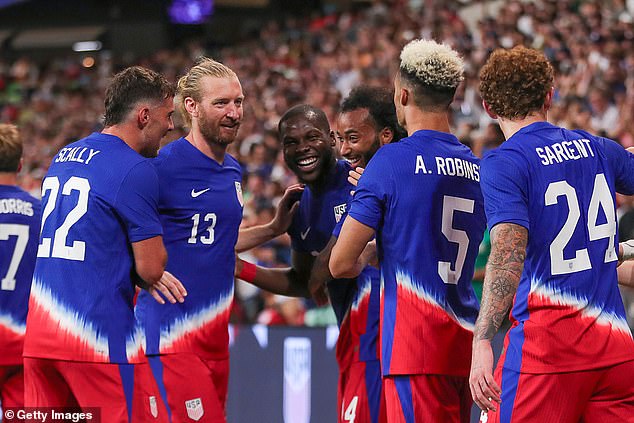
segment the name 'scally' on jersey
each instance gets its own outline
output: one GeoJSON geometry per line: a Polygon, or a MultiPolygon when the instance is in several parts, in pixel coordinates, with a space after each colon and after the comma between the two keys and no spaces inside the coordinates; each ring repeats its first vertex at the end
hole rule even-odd
{"type": "Polygon", "coordinates": [[[152,164],[117,137],[110,135],[95,133],[60,150],[53,160],[42,186],[43,202],[42,223],[36,263],[30,295],[24,356],[74,361],[124,363],[145,361],[142,349],[142,334],[135,324],[133,308],[134,285],[131,278],[134,262],[130,244],[161,235],[162,229],[158,215],[158,178],[152,164]]]}
{"type": "Polygon", "coordinates": [[[160,305],[145,291],[139,295],[136,309],[137,317],[145,330],[147,355],[187,352],[211,359],[222,359],[228,357],[228,322],[234,292],[235,246],[242,217],[243,204],[241,182],[242,178],[240,165],[232,156],[226,155],[222,165],[205,155],[183,137],[161,149],[158,157],[153,161],[159,176],[160,188],[159,210],[165,233],[164,241],[168,254],[167,270],[180,280],[189,292],[184,303],[160,305]]]}
{"type": "Polygon", "coordinates": [[[504,367],[518,372],[541,373],[577,371],[603,367],[634,359],[634,345],[617,285],[617,274],[615,192],[634,194],[634,156],[613,141],[591,135],[583,131],[571,131],[538,121],[522,129],[482,161],[482,188],[486,201],[486,210],[489,227],[505,222],[527,227],[529,234],[525,264],[511,313],[512,326],[505,341],[504,367]]]}
{"type": "Polygon", "coordinates": [[[26,326],[27,307],[37,250],[40,225],[40,201],[16,186],[0,185],[0,365],[18,365],[23,363],[22,353],[26,326]]]}
{"type": "Polygon", "coordinates": [[[396,143],[383,146],[370,161],[360,181],[351,204],[349,216],[377,231],[377,244],[382,282],[381,297],[381,362],[383,375],[412,374],[435,374],[465,376],[469,374],[473,330],[478,310],[478,303],[470,283],[475,260],[485,227],[484,205],[479,185],[479,163],[476,157],[452,135],[435,131],[422,130],[396,143]]]}

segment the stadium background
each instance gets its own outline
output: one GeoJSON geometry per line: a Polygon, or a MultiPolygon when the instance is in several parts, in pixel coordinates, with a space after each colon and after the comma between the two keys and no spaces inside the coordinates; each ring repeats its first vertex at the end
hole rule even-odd
{"type": "MultiPolygon", "coordinates": [[[[275,131],[280,116],[290,105],[306,102],[322,108],[333,123],[340,101],[358,84],[391,86],[401,47],[412,38],[429,37],[450,44],[467,59],[466,79],[453,102],[452,127],[459,139],[481,156],[504,141],[501,132],[482,110],[477,90],[477,71],[493,48],[523,44],[542,49],[556,67],[556,99],[548,119],[558,125],[589,130],[609,137],[626,147],[634,146],[634,0],[576,1],[488,1],[396,0],[392,1],[322,0],[56,0],[0,0],[0,121],[19,124],[25,144],[25,168],[20,176],[20,185],[36,196],[52,155],[68,143],[101,128],[104,89],[110,75],[128,65],[139,64],[153,68],[174,81],[203,53],[225,63],[238,73],[246,95],[245,116],[237,141],[228,150],[242,163],[244,171],[244,227],[269,221],[285,187],[296,180],[284,165],[275,131]]],[[[315,308],[313,302],[270,295],[239,281],[232,316],[232,372],[228,410],[230,422],[326,422],[335,421],[336,371],[333,347],[337,334],[331,310],[315,308]]],[[[268,266],[285,266],[290,259],[289,240],[285,235],[244,255],[244,259],[268,266]]],[[[621,240],[634,238],[634,200],[618,198],[619,234],[621,240]]],[[[185,134],[179,118],[166,143],[185,134]]],[[[632,326],[634,313],[630,292],[623,292],[632,326]]]]}

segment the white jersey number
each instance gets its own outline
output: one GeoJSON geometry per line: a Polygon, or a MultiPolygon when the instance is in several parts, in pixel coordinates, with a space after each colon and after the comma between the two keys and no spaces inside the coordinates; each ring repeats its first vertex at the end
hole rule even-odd
{"type": "MultiPolygon", "coordinates": [[[[215,232],[214,230],[216,225],[217,217],[215,213],[209,213],[204,216],[204,222],[211,222],[206,229],[207,234],[200,237],[200,242],[206,245],[210,245],[214,242],[215,236],[215,232]]],[[[197,244],[198,229],[199,227],[201,214],[198,213],[192,216],[193,224],[191,231],[191,234],[188,240],[189,244],[197,244]]]]}
{"type": "MultiPolygon", "coordinates": [[[[551,182],[545,193],[545,202],[546,206],[557,204],[560,196],[565,196],[569,211],[568,216],[562,228],[550,245],[551,275],[567,274],[587,270],[592,267],[587,248],[576,250],[574,258],[564,259],[564,249],[571,239],[581,216],[580,207],[575,189],[565,181],[551,182]]],[[[614,204],[611,193],[604,174],[596,174],[593,191],[587,215],[587,227],[590,242],[607,238],[608,244],[604,258],[605,263],[618,260],[615,249],[616,219],[614,204]],[[600,207],[606,217],[606,223],[597,225],[600,207]]]]}
{"type": "MultiPolygon", "coordinates": [[[[50,257],[79,261],[84,261],[85,257],[85,241],[73,241],[72,245],[66,245],[67,237],[72,226],[79,221],[82,216],[87,212],[89,193],[91,187],[87,179],[73,176],[64,185],[62,191],[62,195],[68,196],[74,191],[78,191],[79,194],[76,206],[69,212],[64,221],[56,230],[53,239],[43,237],[39,246],[37,256],[45,258],[50,257]]],[[[48,177],[43,181],[42,188],[43,197],[50,190],[43,212],[41,226],[43,230],[46,221],[56,206],[60,185],[58,177],[48,177]]]]}
{"type": "Polygon", "coordinates": [[[358,403],[358,396],[354,396],[350,402],[344,414],[344,421],[347,422],[354,423],[356,416],[356,410],[358,403]]]}
{"type": "Polygon", "coordinates": [[[474,207],[474,200],[450,196],[444,196],[443,201],[442,226],[441,231],[448,241],[458,244],[458,251],[454,268],[451,268],[451,262],[438,261],[438,272],[444,283],[449,284],[457,284],[460,278],[468,249],[469,243],[469,239],[468,235],[465,231],[453,228],[453,223],[454,211],[473,213],[474,207]]]}
{"type": "Polygon", "coordinates": [[[29,225],[11,224],[0,224],[0,241],[8,241],[10,236],[17,236],[15,247],[10,261],[7,273],[1,281],[0,290],[15,291],[16,281],[15,277],[28,243],[29,237],[29,225]]]}

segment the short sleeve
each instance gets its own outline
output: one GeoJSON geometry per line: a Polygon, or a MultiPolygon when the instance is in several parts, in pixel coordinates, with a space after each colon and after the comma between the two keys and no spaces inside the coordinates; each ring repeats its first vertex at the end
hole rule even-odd
{"type": "Polygon", "coordinates": [[[346,206],[346,210],[342,215],[340,219],[336,224],[333,230],[332,235],[336,238],[338,238],[342,228],[344,222],[348,214],[349,208],[350,208],[350,204],[349,202],[346,206]]]}
{"type": "Polygon", "coordinates": [[[376,230],[378,230],[387,206],[390,193],[393,192],[392,185],[394,179],[392,170],[389,161],[389,156],[381,153],[386,152],[385,147],[378,151],[376,155],[372,158],[359,181],[358,185],[349,208],[348,213],[354,219],[363,224],[376,230]]]}
{"type": "Polygon", "coordinates": [[[528,207],[527,182],[525,168],[527,164],[514,161],[503,155],[512,153],[506,151],[502,152],[498,150],[489,154],[482,160],[480,172],[481,177],[480,184],[483,195],[488,226],[492,228],[499,223],[515,223],[530,230],[530,223],[528,207]]]}
{"type": "Polygon", "coordinates": [[[614,171],[615,177],[615,190],[621,194],[628,195],[634,194],[634,154],[633,154],[626,150],[618,143],[609,139],[604,139],[604,149],[607,159],[614,171]]]}
{"type": "Polygon", "coordinates": [[[120,187],[115,200],[115,209],[121,217],[127,229],[128,235],[131,242],[136,242],[162,235],[163,232],[158,213],[159,183],[156,171],[149,161],[143,161],[134,166],[123,180],[120,187]]]}

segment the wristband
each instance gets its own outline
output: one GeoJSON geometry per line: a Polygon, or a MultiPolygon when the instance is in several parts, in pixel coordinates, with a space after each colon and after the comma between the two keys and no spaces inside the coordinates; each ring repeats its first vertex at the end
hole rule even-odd
{"type": "Polygon", "coordinates": [[[243,261],[243,264],[241,272],[236,276],[237,278],[245,281],[251,283],[254,281],[256,274],[257,270],[257,266],[254,264],[249,262],[243,261]]]}
{"type": "Polygon", "coordinates": [[[634,239],[633,239],[620,243],[621,247],[622,247],[623,253],[621,260],[624,261],[634,259],[634,239]]]}

